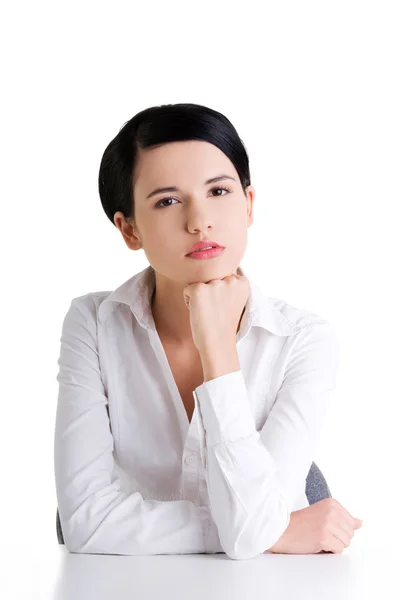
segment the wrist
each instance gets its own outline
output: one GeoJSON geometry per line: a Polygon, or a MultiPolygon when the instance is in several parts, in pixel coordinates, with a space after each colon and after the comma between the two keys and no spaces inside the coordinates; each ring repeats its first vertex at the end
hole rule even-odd
{"type": "Polygon", "coordinates": [[[290,519],[289,523],[287,527],[279,539],[269,548],[263,552],[280,553],[290,553],[291,549],[290,550],[291,530],[293,529],[294,521],[296,517],[296,510],[290,514],[290,519]]]}
{"type": "Polygon", "coordinates": [[[232,348],[218,349],[214,348],[212,352],[210,351],[205,351],[200,354],[204,378],[205,382],[209,380],[214,379],[223,375],[241,370],[240,363],[236,347],[232,348]]]}

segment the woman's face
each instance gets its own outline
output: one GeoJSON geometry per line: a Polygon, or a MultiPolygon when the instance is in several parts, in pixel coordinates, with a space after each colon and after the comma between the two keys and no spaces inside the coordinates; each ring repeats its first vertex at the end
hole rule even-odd
{"type": "MultiPolygon", "coordinates": [[[[133,229],[125,230],[124,240],[131,249],[143,249],[153,269],[168,278],[185,284],[225,277],[231,273],[236,273],[247,246],[247,229],[253,222],[253,205],[255,190],[249,185],[244,193],[235,167],[224,153],[212,144],[202,141],[174,142],[140,152],[136,167],[134,191],[135,205],[135,221],[131,221],[133,229]],[[220,255],[212,259],[196,260],[186,256],[193,244],[205,238],[212,240],[226,248],[220,255]],[[221,175],[230,177],[206,185],[207,180],[221,175]],[[153,193],[155,189],[175,186],[176,190],[153,193]]],[[[117,225],[116,218],[121,212],[114,214],[114,221],[117,225]]]]}

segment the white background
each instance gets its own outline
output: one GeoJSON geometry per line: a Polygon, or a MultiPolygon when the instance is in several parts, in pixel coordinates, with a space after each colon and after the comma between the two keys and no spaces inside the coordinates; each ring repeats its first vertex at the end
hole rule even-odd
{"type": "Polygon", "coordinates": [[[225,2],[215,1],[196,4],[185,2],[16,2],[2,8],[0,21],[1,67],[1,266],[2,413],[1,424],[1,584],[7,598],[51,598],[60,552],[56,536],[56,502],[53,460],[53,441],[58,388],[56,379],[62,320],[72,298],[92,291],[111,290],[149,264],[143,251],[132,252],[103,212],[97,188],[98,171],[103,150],[127,120],[146,107],[167,103],[192,102],[209,106],[225,114],[235,126],[249,153],[252,183],[256,191],[253,223],[243,264],[266,294],[316,312],[335,323],[342,339],[342,355],[339,378],[315,461],[324,473],[334,497],[364,522],[346,553],[363,546],[378,554],[398,550],[399,364],[399,276],[400,56],[398,2],[379,1],[225,2]],[[22,573],[14,557],[21,549],[31,553],[22,573]],[[45,563],[32,558],[40,552],[45,563]]]}

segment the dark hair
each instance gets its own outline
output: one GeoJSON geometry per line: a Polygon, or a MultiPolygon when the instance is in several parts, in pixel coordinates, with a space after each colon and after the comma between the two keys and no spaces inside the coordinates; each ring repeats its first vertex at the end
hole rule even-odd
{"type": "Polygon", "coordinates": [[[114,225],[114,214],[120,210],[127,220],[134,218],[134,199],[135,167],[139,150],[175,141],[200,140],[208,142],[216,146],[231,160],[239,176],[243,191],[250,183],[249,161],[245,147],[232,123],[222,113],[201,105],[189,103],[181,103],[150,107],[138,113],[122,126],[115,138],[106,147],[101,160],[98,182],[100,198],[105,213],[114,225]]]}

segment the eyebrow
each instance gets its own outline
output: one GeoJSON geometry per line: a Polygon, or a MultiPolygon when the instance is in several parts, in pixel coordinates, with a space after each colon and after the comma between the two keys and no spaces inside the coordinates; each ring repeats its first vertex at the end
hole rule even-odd
{"type": "MultiPolygon", "coordinates": [[[[146,200],[147,200],[156,195],[160,193],[167,192],[175,192],[180,190],[175,186],[171,186],[169,187],[165,187],[157,188],[147,195],[146,200]]],[[[215,177],[206,180],[204,185],[208,185],[225,179],[230,179],[234,181],[236,181],[237,180],[233,177],[225,174],[222,174],[215,177]]]]}

